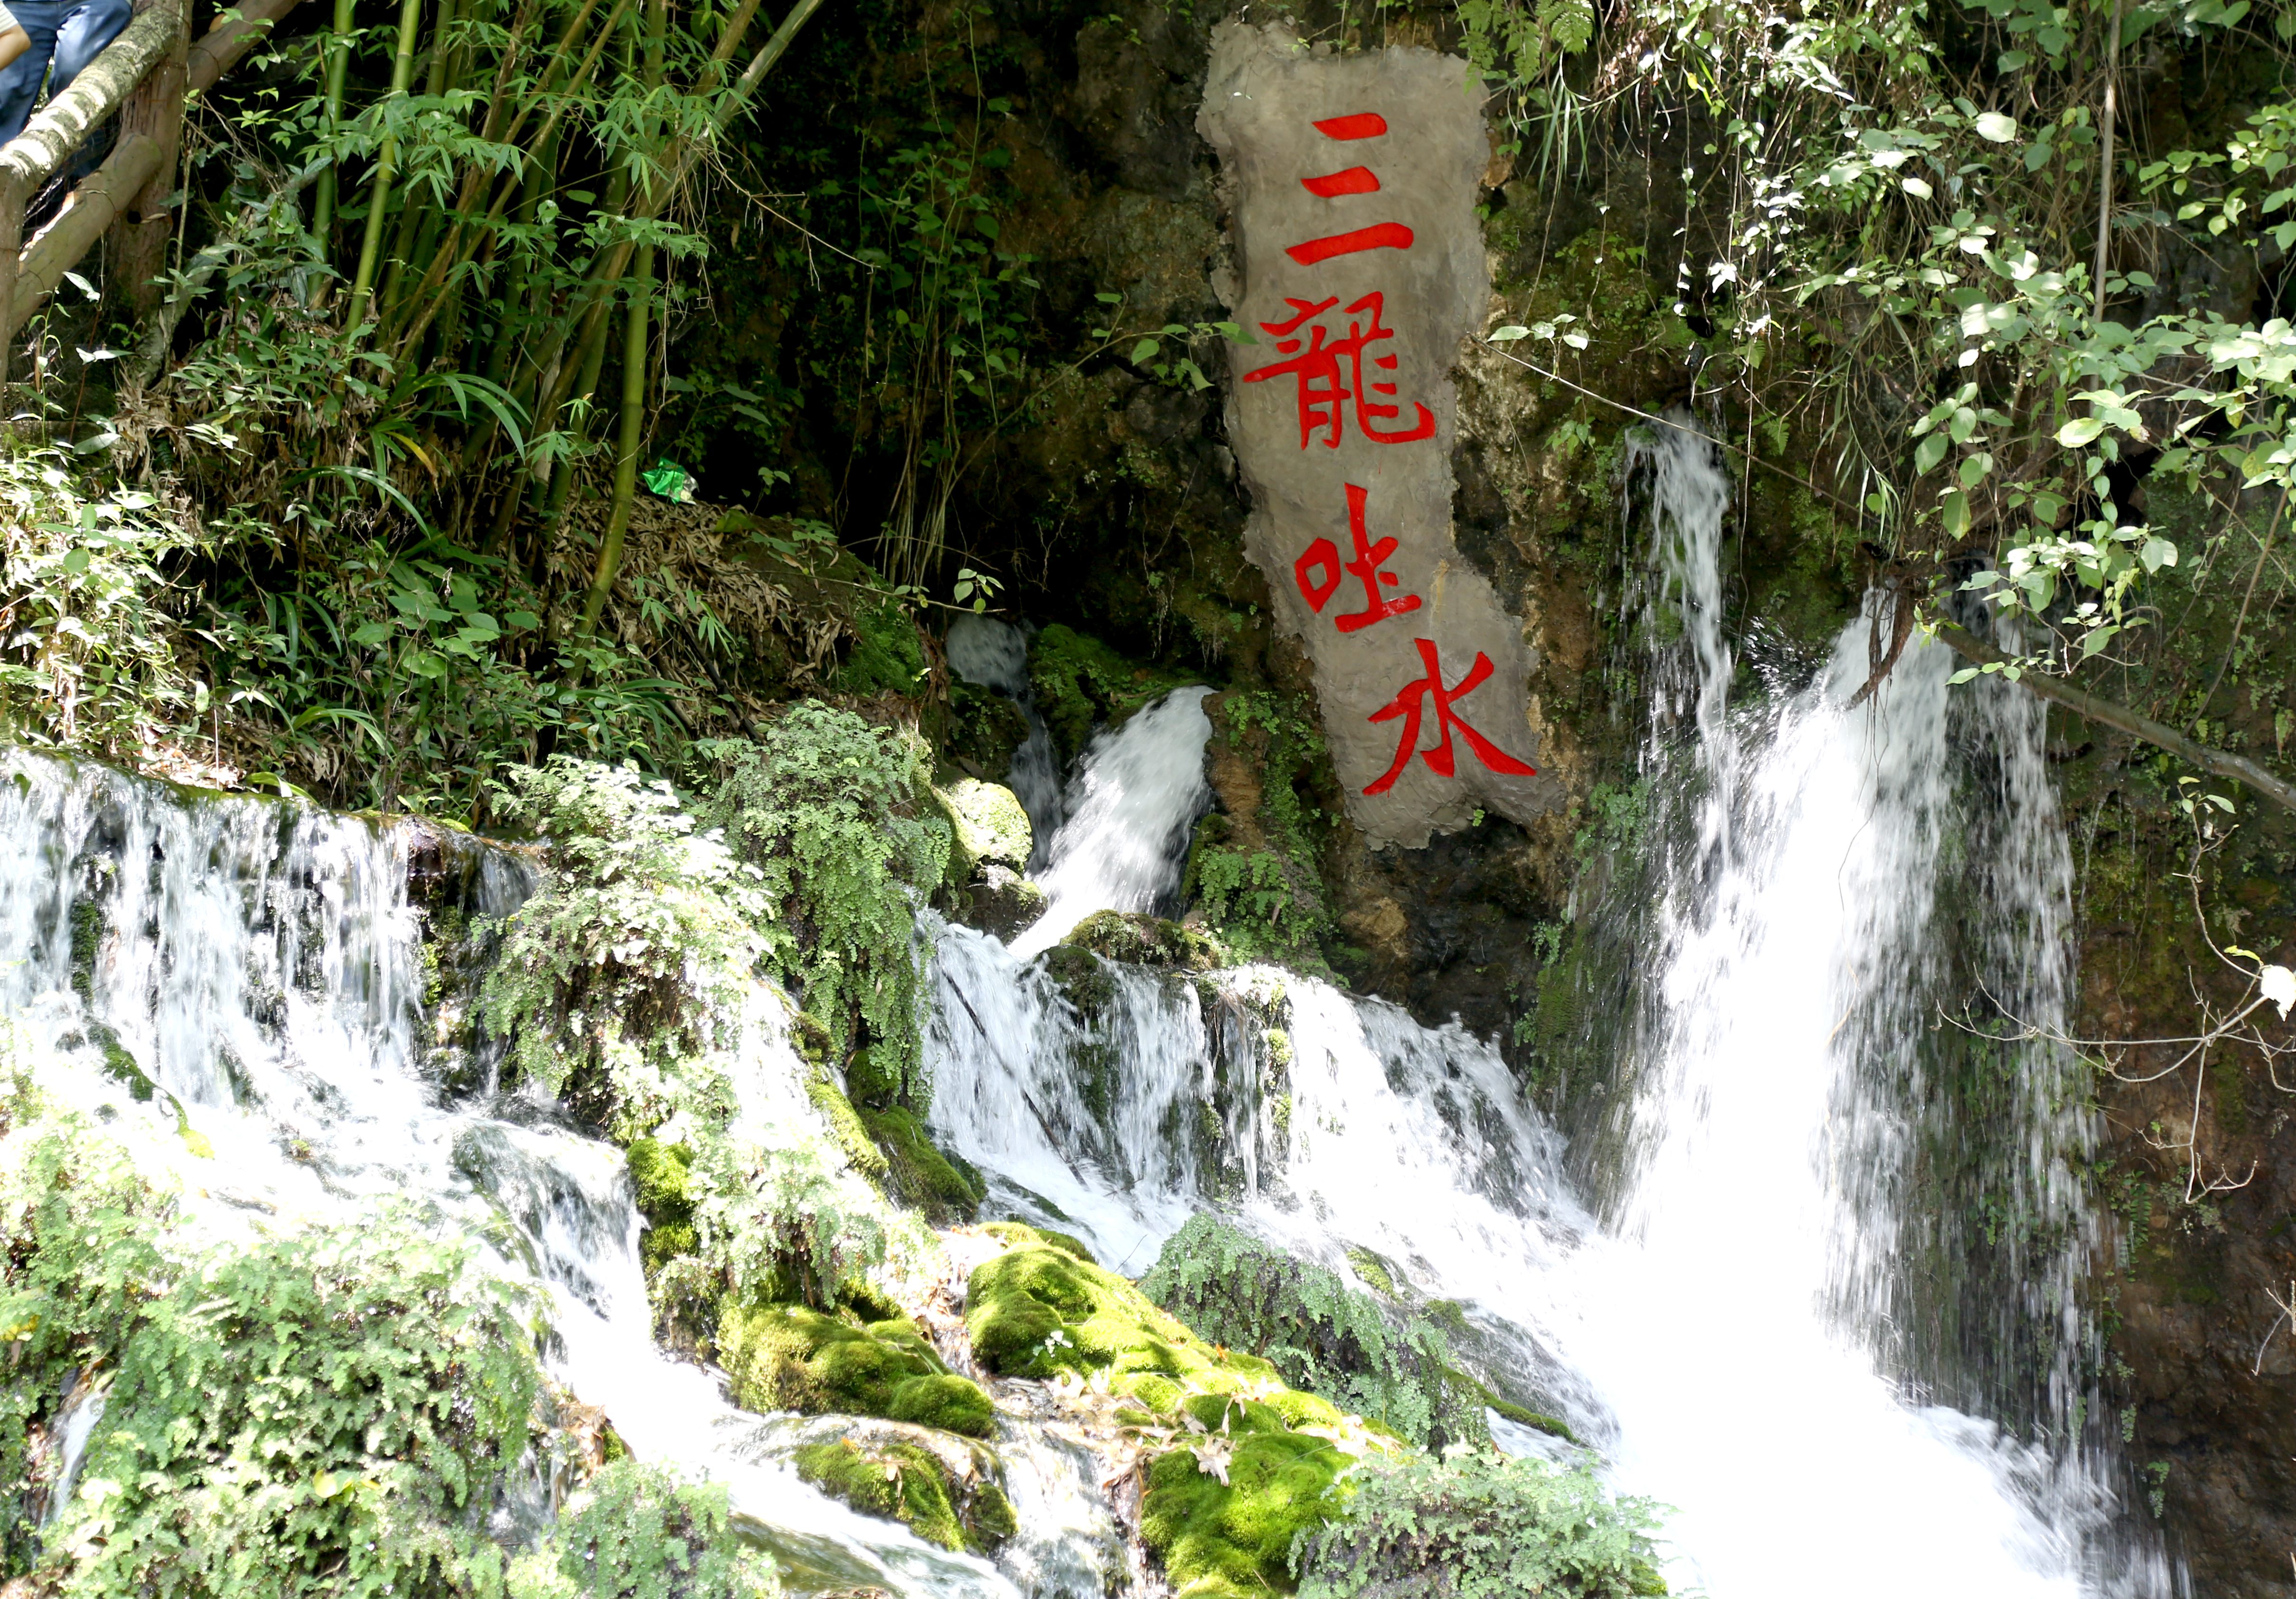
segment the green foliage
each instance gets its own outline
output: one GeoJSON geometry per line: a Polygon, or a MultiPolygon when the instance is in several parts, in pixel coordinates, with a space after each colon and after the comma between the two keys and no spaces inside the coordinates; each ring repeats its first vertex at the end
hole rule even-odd
{"type": "Polygon", "coordinates": [[[1345,1515],[1301,1538],[1294,1550],[1300,1599],[1349,1599],[1374,1585],[1457,1599],[1508,1599],[1533,1594],[1599,1599],[1664,1595],[1650,1534],[1657,1528],[1653,1507],[1644,1500],[1612,1497],[1590,1471],[1471,1449],[1439,1459],[1414,1458],[1358,1473],[1345,1515]]]}
{"type": "Polygon", "coordinates": [[[1206,1340],[1266,1357],[1289,1385],[1319,1395],[1344,1409],[1376,1420],[1420,1447],[1439,1449],[1448,1443],[1488,1442],[1480,1388],[1451,1371],[1449,1344],[1439,1328],[1419,1317],[1391,1316],[1371,1297],[1348,1287],[1338,1274],[1276,1248],[1208,1213],[1200,1213],[1168,1240],[1153,1267],[1141,1281],[1141,1292],[1206,1340]]]}
{"type": "Polygon", "coordinates": [[[840,1053],[865,1029],[873,1052],[905,1078],[906,1096],[922,1103],[916,1067],[925,950],[917,939],[910,895],[928,893],[942,880],[951,839],[947,822],[931,811],[926,752],[912,733],[873,726],[851,714],[807,701],[793,706],[762,729],[758,741],[709,741],[696,746],[711,785],[701,814],[751,874],[768,913],[756,922],[765,969],[799,993],[808,1012],[824,1021],[840,1053]]]}
{"type": "Polygon", "coordinates": [[[1063,763],[1081,753],[1097,726],[1114,724],[1181,685],[1183,680],[1152,667],[1129,660],[1097,639],[1056,622],[1036,635],[1029,643],[1029,668],[1035,702],[1050,732],[1063,763]]]}
{"type": "Polygon", "coordinates": [[[1210,707],[1234,755],[1258,779],[1259,803],[1250,816],[1208,815],[1200,822],[1188,860],[1183,890],[1207,924],[1242,959],[1285,962],[1316,972],[1326,970],[1322,950],[1333,933],[1316,863],[1339,809],[1325,743],[1315,718],[1272,692],[1235,690],[1210,707]]]}
{"type": "MultiPolygon", "coordinates": [[[[759,1142],[735,1135],[734,1073],[745,1048],[761,1050],[780,1026],[803,1032],[782,997],[758,981],[757,969],[791,937],[774,914],[796,898],[786,857],[764,869],[740,862],[716,832],[700,833],[672,788],[636,773],[567,759],[513,774],[504,808],[543,827],[548,881],[510,920],[481,1000],[488,1027],[511,1037],[519,1069],[628,1142],[650,1136],[684,1151],[650,1150],[639,1178],[656,1198],[692,1207],[666,1214],[673,1227],[693,1227],[692,1256],[671,1256],[668,1237],[652,1259],[657,1290],[680,1259],[699,1264],[669,1275],[678,1298],[710,1303],[723,1287],[750,1297],[801,1297],[817,1304],[921,1240],[916,1225],[889,1210],[829,1135],[786,1127],[759,1142]]],[[[815,860],[837,865],[827,830],[814,831],[815,860]]],[[[881,871],[889,845],[869,840],[881,871]]]]}
{"type": "Polygon", "coordinates": [[[170,591],[161,569],[192,545],[173,520],[154,513],[152,496],[135,492],[97,494],[61,449],[17,447],[0,451],[0,727],[23,736],[135,760],[156,742],[199,723],[213,708],[211,686],[197,679],[176,647],[176,620],[164,608],[170,591]]]}
{"type": "Polygon", "coordinates": [[[740,863],[718,838],[700,832],[668,783],[646,780],[632,767],[609,767],[561,757],[542,768],[514,768],[501,795],[502,813],[541,830],[548,879],[509,921],[496,968],[486,980],[481,1001],[488,1027],[512,1041],[512,1057],[521,1073],[554,1095],[574,1082],[597,1098],[629,1136],[663,1121],[701,1087],[691,1062],[735,1045],[751,970],[764,956],[769,939],[757,929],[770,914],[760,873],[740,863]]]}
{"type": "Polygon", "coordinates": [[[907,1319],[882,1320],[861,1327],[804,1307],[769,1305],[750,1308],[729,1306],[721,1317],[718,1345],[736,1404],[760,1412],[783,1410],[877,1416],[985,1439],[995,1436],[994,1408],[979,1385],[952,1374],[907,1319]]]}
{"type": "Polygon", "coordinates": [[[802,1447],[794,1456],[800,1476],[865,1513],[901,1521],[927,1541],[952,1550],[991,1551],[1018,1529],[1009,1499],[994,1481],[976,1472],[961,1478],[938,1454],[912,1443],[882,1439],[868,1443],[851,1438],[802,1447]]]}
{"type": "Polygon", "coordinates": [[[507,1586],[509,1599],[776,1599],[782,1591],[771,1557],[741,1546],[733,1531],[726,1489],[719,1485],[685,1483],[668,1470],[625,1459],[604,1465],[562,1512],[556,1528],[542,1547],[512,1562],[507,1586]]]}
{"type": "MultiPolygon", "coordinates": [[[[383,1591],[489,1595],[501,1591],[501,1557],[478,1531],[496,1485],[527,1448],[541,1378],[518,1296],[479,1269],[472,1248],[414,1218],[383,1213],[352,1229],[260,1236],[217,1250],[176,1221],[172,1204],[135,1176],[121,1146],[70,1117],[19,1122],[0,1147],[0,1325],[11,1345],[0,1455],[0,1494],[20,1510],[32,1488],[25,1445],[35,1425],[53,1425],[67,1373],[109,1384],[102,1420],[90,1437],[74,1493],[43,1541],[42,1577],[70,1595],[259,1595],[383,1591]]],[[[30,1564],[29,1526],[16,1522],[1,1533],[10,1571],[30,1564]]]]}

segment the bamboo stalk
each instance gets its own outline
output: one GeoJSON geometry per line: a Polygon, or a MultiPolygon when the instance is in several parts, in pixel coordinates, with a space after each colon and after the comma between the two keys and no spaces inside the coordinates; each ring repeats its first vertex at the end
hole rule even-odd
{"type": "MultiPolygon", "coordinates": [[[[354,334],[362,324],[370,303],[397,158],[397,136],[387,134],[382,141],[368,185],[369,200],[361,253],[356,272],[345,331],[354,334]]],[[[419,29],[421,0],[401,0],[397,52],[389,100],[404,99],[412,82],[414,39],[419,29]]]]}
{"type": "MultiPolygon", "coordinates": [[[[647,379],[648,318],[652,297],[656,249],[651,244],[640,248],[631,288],[623,362],[619,430],[614,488],[608,527],[582,613],[579,631],[586,635],[593,629],[617,578],[633,506],[638,461],[643,442],[647,379]]],[[[649,95],[660,85],[667,31],[668,0],[650,0],[642,82],[649,95]]],[[[659,129],[650,114],[641,122],[641,147],[652,145],[659,129]]]]}
{"type": "MultiPolygon", "coordinates": [[[[355,18],[355,0],[335,0],[330,42],[326,47],[324,125],[331,135],[340,132],[349,54],[349,36],[355,18]]],[[[332,159],[319,177],[314,203],[313,233],[319,239],[323,253],[332,258],[329,238],[333,225],[339,171],[332,159]]]]}

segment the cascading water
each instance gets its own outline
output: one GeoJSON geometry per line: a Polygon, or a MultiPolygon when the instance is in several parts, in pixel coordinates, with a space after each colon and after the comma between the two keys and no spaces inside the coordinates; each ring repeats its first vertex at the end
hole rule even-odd
{"type": "MultiPolygon", "coordinates": [[[[1658,833],[1672,837],[1648,929],[1646,1023],[1634,1046],[1629,1171],[1603,1227],[1562,1177],[1561,1149],[1491,1046],[1293,973],[1257,967],[1187,981],[1090,960],[1084,974],[1021,959],[1052,942],[1040,933],[1010,949],[962,928],[941,935],[933,1123],[1015,1213],[1087,1233],[1109,1261],[1136,1275],[1192,1208],[1221,1203],[1259,1230],[1341,1269],[1367,1248],[1416,1294],[1465,1306],[1468,1352],[1502,1394],[1565,1417],[1602,1451],[1618,1484],[1670,1505],[1671,1577],[1721,1598],[1809,1595],[2165,1595],[2177,1586],[2157,1555],[2115,1534],[2110,1461],[2083,1439],[2079,1279],[2088,1237],[2071,1168],[2087,1135],[2059,1057],[1991,1038],[1989,1099],[1948,1078],[1939,1007],[1984,996],[1996,1019],[2049,1029],[2062,1017],[2067,866],[2030,697],[1990,681],[1949,694],[1945,652],[1916,641],[1866,700],[1868,618],[1849,626],[1808,683],[1733,711],[1718,561],[1728,488],[1712,447],[1685,422],[1646,447],[1658,556],[1689,669],[1660,676],[1660,722],[1689,727],[1651,758],[1658,833]],[[1948,1210],[1977,1204],[2002,1223],[1985,1277],[1957,1262],[1980,1248],[1948,1210]]],[[[1201,744],[1173,738],[1160,776],[1101,743],[1080,775],[1106,815],[1127,804],[1136,843],[1184,839],[1201,744]]],[[[1051,854],[1078,875],[1063,912],[1086,910],[1105,836],[1070,825],[1051,854]]],[[[1554,1446],[1494,1419],[1496,1436],[1518,1450],[1554,1446]]]]}
{"type": "MultiPolygon", "coordinates": [[[[546,1103],[494,1093],[489,1062],[439,1041],[456,1030],[425,1003],[420,919],[407,895],[414,832],[261,800],[184,793],[106,770],[11,753],[0,757],[0,833],[15,846],[0,867],[0,1014],[29,1036],[45,1088],[123,1139],[145,1173],[180,1190],[187,1216],[220,1247],[258,1227],[357,1226],[381,1205],[411,1207],[429,1223],[480,1242],[509,1236],[498,1269],[535,1280],[553,1302],[551,1364],[578,1399],[602,1407],[634,1452],[726,1481],[740,1523],[775,1552],[798,1590],[865,1584],[922,1599],[1016,1599],[1103,1594],[1114,1524],[1078,1452],[1009,1417],[1004,1423],[1013,1496],[1029,1522],[994,1564],[926,1545],[896,1523],[861,1516],[803,1484],[787,1462],[790,1423],[736,1411],[716,1374],[658,1349],[636,1248],[641,1225],[619,1151],[553,1126],[546,1103]]],[[[764,1136],[776,1120],[807,1116],[778,994],[761,986],[737,1070],[746,1122],[764,1136]]],[[[531,886],[516,858],[477,845],[432,839],[463,910],[499,917],[531,886]]],[[[78,1401],[61,1432],[70,1451],[102,1415],[100,1388],[78,1401]]]]}
{"type": "MultiPolygon", "coordinates": [[[[1152,909],[1176,887],[1192,822],[1205,804],[1203,689],[1180,691],[1094,742],[1046,843],[1047,914],[1013,944],[934,922],[937,996],[926,1038],[936,1135],[988,1175],[992,1208],[1085,1233],[1107,1263],[1136,1275],[1188,1214],[1209,1204],[1341,1271],[1372,1253],[1410,1295],[1458,1303],[1461,1353],[1507,1398],[1568,1419],[1620,1485],[1671,1505],[1672,1576],[1721,1599],[1827,1594],[2161,1596],[2176,1587],[2157,1559],[2112,1539],[2109,1461],[2082,1444],[2079,1275],[2088,1237],[2070,1168],[2087,1132],[2048,1052],[1988,1039],[1990,1078],[1945,1046],[1939,1004],[1982,993],[2000,1017],[2047,1028],[2062,1012],[2065,867],[2032,703],[1997,684],[1948,694],[1942,656],[1915,643],[1865,704],[1866,625],[1849,627],[1812,680],[1734,710],[1717,565],[1727,490],[1710,446],[1680,429],[1652,445],[1653,516],[1688,669],[1660,676],[1660,722],[1685,729],[1649,758],[1659,849],[1644,940],[1645,1004],[1620,1079],[1634,1086],[1623,1177],[1601,1224],[1563,1178],[1562,1149],[1492,1045],[1269,966],[1183,978],[1050,947],[1095,909],[1152,909]],[[2003,1225],[1982,1250],[1957,1216],[1978,1209],[2003,1225]]],[[[512,1223],[514,1260],[553,1294],[559,1374],[644,1456],[675,1460],[729,1482],[746,1522],[808,1587],[868,1582],[914,1595],[1096,1595],[1112,1573],[1112,1526],[1078,1450],[1008,1417],[1008,1483],[1027,1529],[995,1564],[943,1552],[814,1493],[784,1464],[808,1424],[734,1411],[712,1374],[656,1349],[634,1248],[639,1226],[619,1153],[552,1125],[548,1107],[496,1095],[489,1063],[439,1044],[406,888],[411,834],[261,801],[186,797],[102,771],[12,756],[0,830],[20,847],[0,875],[0,1004],[67,1060],[58,1087],[176,1178],[216,1234],[302,1219],[350,1226],[377,1202],[411,1203],[477,1238],[512,1223]],[[139,1071],[157,1087],[139,1107],[116,1080],[139,1071]]],[[[805,1111],[778,1005],[759,1000],[741,1068],[756,1130],[805,1111]]],[[[1021,695],[1026,652],[984,623],[959,669],[1021,695]]],[[[504,913],[527,890],[513,857],[474,850],[467,908],[504,913]]],[[[1552,1453],[1555,1440],[1493,1420],[1504,1446],[1552,1453]]],[[[92,1389],[63,1430],[67,1445],[102,1415],[92,1389]]]]}

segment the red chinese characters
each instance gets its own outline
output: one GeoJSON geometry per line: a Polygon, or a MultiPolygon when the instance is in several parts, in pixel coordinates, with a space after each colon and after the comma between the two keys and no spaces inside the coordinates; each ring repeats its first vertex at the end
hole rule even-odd
{"type": "Polygon", "coordinates": [[[1313,610],[1320,615],[1342,583],[1342,573],[1357,577],[1365,590],[1365,609],[1335,617],[1335,625],[1341,633],[1354,633],[1388,618],[1420,610],[1423,602],[1417,594],[1383,595],[1382,587],[1400,587],[1400,578],[1381,569],[1399,546],[1392,536],[1370,542],[1365,528],[1366,489],[1352,483],[1345,485],[1354,560],[1341,562],[1337,546],[1327,537],[1316,539],[1294,564],[1295,582],[1313,610]]]}
{"type": "MultiPolygon", "coordinates": [[[[1320,433],[1327,448],[1341,446],[1350,414],[1360,435],[1372,442],[1389,446],[1433,438],[1437,421],[1427,405],[1413,402],[1414,418],[1408,425],[1388,425],[1404,415],[1396,382],[1380,377],[1396,372],[1400,362],[1391,345],[1396,332],[1383,324],[1383,294],[1375,291],[1354,300],[1340,314],[1349,319],[1343,335],[1320,320],[1340,305],[1336,294],[1318,299],[1285,297],[1293,315],[1286,320],[1260,323],[1283,358],[1244,374],[1244,382],[1293,378],[1302,450],[1320,433]],[[1364,357],[1369,351],[1373,371],[1366,380],[1364,357]]],[[[1374,221],[1287,246],[1284,253],[1301,266],[1312,268],[1334,258],[1377,250],[1410,250],[1415,242],[1412,229],[1398,221],[1374,221]]],[[[1368,166],[1357,165],[1299,180],[1317,199],[1340,202],[1382,192],[1381,179],[1368,166]]],[[[1313,126],[1326,137],[1343,142],[1384,137],[1390,126],[1378,112],[1357,112],[1317,120],[1313,126]]]]}
{"type": "Polygon", "coordinates": [[[1451,734],[1456,731],[1487,768],[1506,775],[1536,775],[1535,768],[1500,750],[1453,709],[1455,703],[1473,692],[1491,676],[1494,669],[1488,655],[1479,651],[1470,669],[1455,688],[1445,689],[1437,647],[1431,639],[1414,640],[1426,676],[1406,685],[1390,703],[1366,718],[1374,723],[1401,718],[1405,723],[1394,761],[1384,775],[1361,791],[1367,796],[1382,795],[1393,787],[1415,754],[1440,776],[1454,776],[1456,764],[1451,734]],[[1426,707],[1431,700],[1438,720],[1438,743],[1422,750],[1419,742],[1426,707]]]}
{"type": "Polygon", "coordinates": [[[1414,402],[1415,422],[1408,427],[1383,427],[1386,419],[1401,416],[1401,406],[1378,397],[1395,395],[1397,384],[1378,381],[1378,373],[1397,368],[1398,356],[1370,348],[1396,336],[1383,323],[1383,294],[1374,291],[1344,308],[1348,332],[1335,340],[1319,320],[1339,304],[1336,295],[1316,302],[1286,297],[1295,315],[1287,321],[1259,324],[1276,340],[1277,353],[1288,357],[1243,374],[1245,383],[1295,377],[1300,446],[1304,450],[1320,430],[1326,447],[1339,447],[1351,410],[1357,430],[1371,442],[1395,445],[1434,437],[1437,419],[1426,404],[1414,402]],[[1369,351],[1373,376],[1366,383],[1365,356],[1369,351]]]}

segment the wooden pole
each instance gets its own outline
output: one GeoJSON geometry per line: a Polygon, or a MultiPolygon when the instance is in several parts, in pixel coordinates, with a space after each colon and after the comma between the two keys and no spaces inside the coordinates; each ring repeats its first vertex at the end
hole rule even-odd
{"type": "Polygon", "coordinates": [[[187,82],[188,37],[182,13],[185,0],[137,0],[139,12],[165,8],[176,15],[170,50],[121,104],[119,137],[148,136],[160,147],[160,166],[143,189],[134,195],[112,232],[106,292],[125,299],[138,321],[149,316],[160,302],[168,246],[172,230],[168,199],[174,189],[187,82]]]}

